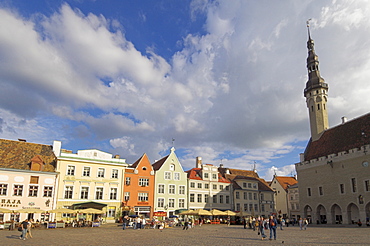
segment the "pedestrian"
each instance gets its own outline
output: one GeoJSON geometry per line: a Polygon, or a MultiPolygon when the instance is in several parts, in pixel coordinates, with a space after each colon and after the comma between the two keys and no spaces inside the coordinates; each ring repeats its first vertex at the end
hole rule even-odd
{"type": "Polygon", "coordinates": [[[123,228],[121,229],[125,230],[128,225],[129,222],[127,214],[126,216],[124,216],[122,220],[123,220],[123,228]]]}
{"type": "Polygon", "coordinates": [[[303,223],[304,230],[306,230],[307,229],[308,221],[306,218],[304,218],[303,223]]]}
{"type": "Polygon", "coordinates": [[[272,235],[274,238],[275,241],[276,239],[276,233],[277,221],[275,217],[271,216],[270,217],[269,222],[270,236],[269,240],[272,240],[272,235]]]}
{"type": "Polygon", "coordinates": [[[267,220],[266,222],[264,218],[262,215],[259,219],[258,224],[259,228],[258,226],[259,230],[258,228],[258,235],[261,234],[261,240],[264,240],[266,237],[265,232],[265,228],[267,228],[267,220]]]}
{"type": "Polygon", "coordinates": [[[199,226],[202,226],[203,222],[202,216],[201,218],[200,216],[198,220],[199,226]]]}
{"type": "Polygon", "coordinates": [[[188,230],[189,224],[189,220],[187,216],[185,219],[185,220],[183,228],[183,230],[188,230]]]}
{"type": "Polygon", "coordinates": [[[31,231],[32,225],[33,220],[31,218],[29,222],[28,220],[27,230],[25,238],[26,236],[26,240],[28,235],[29,237],[32,238],[33,238],[32,235],[31,231]]]}
{"type": "Polygon", "coordinates": [[[289,227],[289,223],[290,221],[288,217],[285,222],[286,227],[289,227]]]}
{"type": "Polygon", "coordinates": [[[162,222],[160,222],[159,227],[160,231],[162,232],[164,228],[164,223],[162,222]]]}
{"type": "Polygon", "coordinates": [[[230,226],[230,216],[228,216],[227,219],[227,226],[230,226]]]}
{"type": "Polygon", "coordinates": [[[285,222],[284,218],[281,218],[280,221],[280,229],[283,230],[283,225],[284,227],[285,222]]]}
{"type": "Polygon", "coordinates": [[[254,232],[256,228],[255,223],[256,225],[256,218],[254,217],[252,217],[252,228],[254,232]]]}
{"type": "Polygon", "coordinates": [[[145,227],[147,223],[145,218],[143,215],[141,222],[141,228],[144,229],[145,229],[145,227]]]}
{"type": "Polygon", "coordinates": [[[303,228],[303,218],[300,218],[298,223],[301,231],[303,228]]]}
{"type": "Polygon", "coordinates": [[[21,233],[20,239],[26,240],[26,235],[28,227],[28,219],[27,219],[21,223],[22,235],[21,233]]]}

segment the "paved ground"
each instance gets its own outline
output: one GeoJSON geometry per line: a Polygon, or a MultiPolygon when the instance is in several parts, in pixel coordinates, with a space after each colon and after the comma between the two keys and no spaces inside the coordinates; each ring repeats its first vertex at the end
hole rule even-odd
{"type": "Polygon", "coordinates": [[[149,245],[159,245],[163,246],[170,245],[223,245],[283,245],[320,245],[370,245],[370,227],[340,226],[311,226],[305,231],[300,231],[297,226],[277,230],[277,241],[266,240],[262,241],[255,230],[245,229],[241,226],[209,225],[205,225],[185,231],[180,228],[165,228],[162,233],[157,229],[134,230],[132,229],[123,230],[115,224],[106,224],[99,228],[69,228],[47,229],[36,229],[32,231],[33,239],[28,239],[24,241],[19,239],[19,231],[0,230],[0,245],[107,245],[138,245],[142,246],[149,245]]]}

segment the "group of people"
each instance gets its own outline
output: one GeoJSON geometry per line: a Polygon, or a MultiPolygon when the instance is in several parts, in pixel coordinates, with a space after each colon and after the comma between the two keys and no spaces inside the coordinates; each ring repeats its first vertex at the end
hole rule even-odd
{"type": "Polygon", "coordinates": [[[32,226],[32,220],[28,221],[30,220],[27,219],[22,222],[21,222],[18,230],[22,232],[21,236],[20,234],[20,239],[22,240],[26,240],[28,236],[31,238],[32,238],[31,230],[32,226]]]}

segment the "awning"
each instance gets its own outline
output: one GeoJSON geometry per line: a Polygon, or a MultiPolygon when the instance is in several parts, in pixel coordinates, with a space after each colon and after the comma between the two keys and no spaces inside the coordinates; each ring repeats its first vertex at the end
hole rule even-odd
{"type": "Polygon", "coordinates": [[[77,203],[72,205],[72,207],[75,211],[77,209],[81,209],[92,208],[101,210],[102,208],[107,206],[107,204],[101,203],[91,201],[89,202],[77,203]]]}

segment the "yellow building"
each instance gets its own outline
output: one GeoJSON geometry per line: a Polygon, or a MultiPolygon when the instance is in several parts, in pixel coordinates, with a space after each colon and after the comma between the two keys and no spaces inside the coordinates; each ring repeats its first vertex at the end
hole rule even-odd
{"type": "MultiPolygon", "coordinates": [[[[78,150],[76,154],[69,151],[61,150],[61,141],[54,141],[53,150],[57,158],[57,170],[60,174],[58,184],[57,204],[55,208],[68,208],[80,210],[86,208],[93,208],[102,210],[101,218],[107,222],[115,222],[116,213],[121,210],[121,204],[123,192],[123,182],[125,169],[127,166],[125,159],[120,159],[119,156],[112,157],[112,155],[108,153],[94,149],[88,150],[78,150]]],[[[63,218],[64,220],[68,219],[66,214],[57,214],[57,219],[63,218]]],[[[89,219],[86,214],[79,214],[77,219],[82,218],[89,219]]],[[[96,214],[92,220],[100,215],[96,214]]]]}

